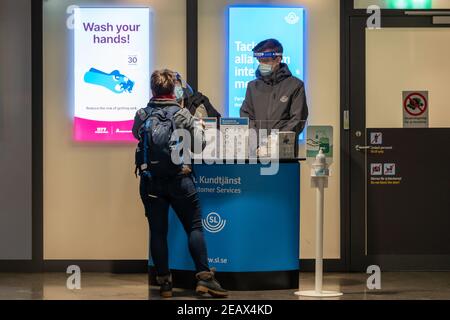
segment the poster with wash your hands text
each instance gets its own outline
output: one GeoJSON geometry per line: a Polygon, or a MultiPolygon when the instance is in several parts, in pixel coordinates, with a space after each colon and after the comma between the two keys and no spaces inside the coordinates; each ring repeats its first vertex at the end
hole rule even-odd
{"type": "Polygon", "coordinates": [[[135,112],[146,105],[150,97],[150,73],[151,67],[150,44],[151,8],[76,8],[74,12],[74,100],[74,141],[101,142],[126,141],[134,141],[131,131],[135,112]]]}

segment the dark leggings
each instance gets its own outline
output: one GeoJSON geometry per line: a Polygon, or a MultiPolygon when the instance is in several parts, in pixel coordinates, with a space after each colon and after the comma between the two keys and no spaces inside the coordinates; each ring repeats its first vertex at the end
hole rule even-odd
{"type": "Polygon", "coordinates": [[[206,245],[203,232],[200,202],[198,196],[192,177],[184,175],[168,179],[149,179],[142,176],[140,186],[140,194],[145,208],[145,212],[149,222],[150,232],[151,237],[150,242],[151,255],[157,271],[157,276],[165,276],[170,274],[168,262],[168,246],[167,242],[169,205],[173,208],[178,217],[181,222],[188,237],[189,250],[194,262],[197,272],[209,271],[206,245]]]}

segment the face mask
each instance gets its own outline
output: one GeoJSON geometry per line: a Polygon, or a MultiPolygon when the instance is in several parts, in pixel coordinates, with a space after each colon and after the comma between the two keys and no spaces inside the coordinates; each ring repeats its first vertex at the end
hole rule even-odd
{"type": "Polygon", "coordinates": [[[272,65],[268,64],[259,63],[259,70],[262,76],[267,76],[271,74],[272,72],[272,65]]]}
{"type": "Polygon", "coordinates": [[[182,100],[184,95],[184,92],[182,87],[180,86],[176,86],[175,89],[175,95],[177,100],[182,100]]]}

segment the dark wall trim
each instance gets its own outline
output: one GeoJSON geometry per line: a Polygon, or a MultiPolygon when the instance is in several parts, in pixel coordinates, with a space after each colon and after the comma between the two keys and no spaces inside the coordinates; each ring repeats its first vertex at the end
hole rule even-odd
{"type": "Polygon", "coordinates": [[[37,263],[31,260],[0,260],[0,273],[4,272],[9,273],[28,273],[39,272],[41,271],[40,264],[37,263]]]}
{"type": "MultiPolygon", "coordinates": [[[[99,272],[120,274],[135,273],[148,273],[148,260],[46,260],[37,268],[27,261],[0,261],[0,271],[13,273],[48,272],[65,273],[68,267],[72,265],[79,266],[82,272],[99,272]]],[[[346,270],[343,266],[341,259],[324,259],[324,272],[345,272],[346,270]]],[[[300,272],[314,272],[315,268],[315,261],[312,259],[302,259],[300,262],[300,272]]]]}
{"type": "Polygon", "coordinates": [[[67,268],[72,265],[79,266],[82,272],[100,272],[119,273],[117,274],[126,273],[146,273],[148,269],[148,260],[46,260],[43,264],[43,272],[66,272],[67,268]]]}
{"type": "Polygon", "coordinates": [[[344,111],[350,112],[349,107],[349,79],[347,71],[350,64],[349,49],[349,18],[347,13],[353,5],[353,1],[341,0],[340,5],[340,112],[340,180],[340,192],[341,242],[341,255],[342,265],[339,271],[348,271],[350,268],[350,251],[350,208],[349,204],[350,192],[350,165],[347,160],[350,154],[350,130],[344,130],[344,111]]]}
{"type": "Polygon", "coordinates": [[[188,83],[194,90],[198,90],[198,0],[186,0],[186,20],[187,24],[186,29],[186,44],[187,74],[186,78],[188,83]]]}
{"type": "Polygon", "coordinates": [[[43,2],[30,0],[32,7],[32,89],[32,227],[32,254],[33,268],[37,271],[41,270],[43,257],[43,2]]]}
{"type": "MultiPolygon", "coordinates": [[[[67,268],[72,265],[78,265],[83,272],[100,272],[123,273],[146,273],[148,270],[148,260],[45,260],[43,263],[43,267],[42,271],[47,272],[66,272],[67,268]]],[[[341,259],[324,259],[324,272],[345,272],[341,259]]],[[[300,272],[313,272],[315,269],[315,261],[312,259],[303,259],[299,261],[300,265],[300,272]]],[[[15,267],[16,265],[10,265],[15,267]]],[[[13,268],[9,268],[13,271],[13,268]]]]}
{"type": "MultiPolygon", "coordinates": [[[[341,258],[339,259],[324,259],[323,264],[323,271],[326,272],[344,272],[348,271],[347,267],[346,267],[344,259],[341,251],[341,258]]],[[[300,262],[300,272],[314,272],[315,270],[315,260],[313,259],[301,259],[300,262]]]]}

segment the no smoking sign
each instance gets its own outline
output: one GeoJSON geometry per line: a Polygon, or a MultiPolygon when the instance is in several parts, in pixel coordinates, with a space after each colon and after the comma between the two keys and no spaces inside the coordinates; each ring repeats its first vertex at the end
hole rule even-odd
{"type": "Polygon", "coordinates": [[[428,91],[403,91],[403,103],[402,107],[403,111],[403,128],[428,128],[428,112],[429,108],[428,91]]]}

